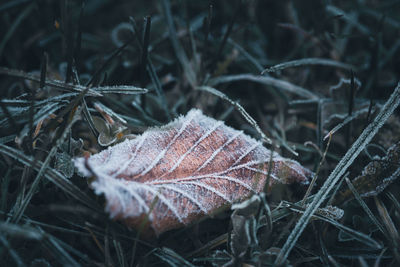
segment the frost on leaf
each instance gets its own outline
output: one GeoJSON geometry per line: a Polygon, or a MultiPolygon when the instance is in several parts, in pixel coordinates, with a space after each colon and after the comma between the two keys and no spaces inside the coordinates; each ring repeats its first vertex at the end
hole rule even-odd
{"type": "MultiPolygon", "coordinates": [[[[198,110],[191,110],[186,116],[182,116],[165,126],[148,130],[135,139],[122,142],[90,157],[87,161],[83,158],[76,159],[75,164],[82,175],[95,177],[91,185],[97,194],[104,194],[106,201],[106,209],[114,219],[123,220],[127,225],[138,228],[147,215],[149,220],[144,230],[158,235],[165,231],[189,224],[195,220],[214,213],[220,208],[245,199],[256,193],[263,191],[267,179],[271,154],[261,143],[239,131],[227,126],[223,122],[215,120],[204,115],[198,110]]],[[[290,183],[294,182],[307,183],[312,173],[295,161],[283,158],[274,151],[270,176],[270,185],[277,183],[290,183]]]]}

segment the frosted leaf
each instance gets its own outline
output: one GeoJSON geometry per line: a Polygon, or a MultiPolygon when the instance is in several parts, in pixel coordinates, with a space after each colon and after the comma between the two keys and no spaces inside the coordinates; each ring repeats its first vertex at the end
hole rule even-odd
{"type": "MultiPolygon", "coordinates": [[[[97,194],[104,194],[106,199],[106,209],[113,218],[122,220],[128,225],[137,228],[148,214],[149,221],[145,231],[157,234],[188,224],[199,218],[212,214],[222,207],[241,201],[264,189],[268,174],[271,151],[267,149],[258,141],[218,121],[204,115],[198,110],[191,110],[186,116],[182,116],[162,127],[150,129],[135,139],[122,142],[88,158],[86,162],[84,158],[75,159],[75,165],[83,175],[96,177],[91,185],[97,194]]],[[[312,173],[297,162],[282,157],[274,151],[273,155],[270,182],[271,186],[277,183],[290,183],[294,182],[307,183],[312,173]]]]}

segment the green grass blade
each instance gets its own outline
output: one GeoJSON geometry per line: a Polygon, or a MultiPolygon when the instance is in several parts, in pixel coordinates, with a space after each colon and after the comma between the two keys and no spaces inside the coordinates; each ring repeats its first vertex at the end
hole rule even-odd
{"type": "Polygon", "coordinates": [[[382,225],[375,216],[364,201],[362,199],[360,195],[357,191],[356,189],[349,179],[346,176],[345,180],[349,188],[352,192],[362,208],[363,208],[365,212],[371,220],[378,228],[384,235],[386,235],[386,231],[384,229],[382,225]]]}

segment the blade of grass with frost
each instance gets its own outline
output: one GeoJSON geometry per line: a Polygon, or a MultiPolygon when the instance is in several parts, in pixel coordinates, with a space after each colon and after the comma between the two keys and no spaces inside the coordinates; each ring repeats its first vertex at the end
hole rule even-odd
{"type": "MultiPolygon", "coordinates": [[[[271,218],[273,223],[274,223],[292,214],[292,213],[289,208],[285,207],[283,207],[283,202],[280,202],[278,206],[271,211],[271,218]]],[[[313,198],[314,200],[314,195],[312,195],[308,197],[305,202],[308,203],[312,202],[313,198]]],[[[301,202],[303,201],[299,201],[293,204],[299,207],[301,207],[302,203],[301,202]]]]}
{"type": "Polygon", "coordinates": [[[386,193],[387,197],[392,201],[397,211],[400,211],[400,204],[398,199],[397,201],[397,199],[390,191],[386,193]]]}
{"type": "Polygon", "coordinates": [[[325,105],[323,105],[327,99],[323,98],[319,99],[317,107],[317,121],[316,138],[318,147],[321,151],[323,148],[323,139],[322,135],[323,133],[322,108],[325,105]]]}
{"type": "Polygon", "coordinates": [[[164,247],[160,249],[159,248],[157,249],[156,250],[154,254],[155,255],[172,266],[183,266],[194,267],[196,266],[192,264],[185,259],[181,256],[171,249],[166,247],[164,247]]]}
{"type": "Polygon", "coordinates": [[[326,140],[329,136],[334,134],[340,129],[347,124],[358,117],[366,113],[369,108],[365,108],[353,113],[352,115],[347,117],[345,120],[338,124],[324,136],[323,140],[326,140]]]}
{"type": "MultiPolygon", "coordinates": [[[[229,233],[225,233],[215,238],[207,243],[201,247],[185,255],[186,258],[190,258],[197,257],[201,255],[203,255],[215,248],[227,242],[229,233]]],[[[195,259],[192,261],[194,262],[197,260],[195,259]]]]}
{"type": "MultiPolygon", "coordinates": [[[[344,180],[345,178],[347,178],[349,176],[349,172],[347,172],[343,177],[344,179],[341,179],[339,181],[337,185],[330,195],[328,200],[326,204],[327,206],[332,205],[333,202],[337,193],[341,187],[344,180]]],[[[338,162],[341,159],[337,159],[338,162]]]]}
{"type": "MultiPolygon", "coordinates": [[[[131,111],[130,107],[123,103],[119,100],[114,98],[104,98],[106,99],[102,99],[104,104],[111,107],[115,110],[117,110],[124,113],[125,114],[131,114],[132,111],[131,111]]],[[[98,112],[98,111],[94,109],[90,109],[91,112],[98,112]]],[[[120,116],[122,116],[121,113],[120,116]]]]}
{"type": "Polygon", "coordinates": [[[170,112],[168,108],[166,99],[161,83],[155,70],[154,66],[150,57],[148,57],[148,59],[147,70],[153,83],[156,90],[157,95],[159,98],[162,104],[162,106],[167,116],[168,120],[171,120],[171,116],[170,112]]]}
{"type": "MultiPolygon", "coordinates": [[[[83,86],[64,83],[63,81],[46,79],[45,84],[47,86],[56,88],[60,90],[72,92],[77,92],[79,93],[83,91],[88,88],[83,86]]],[[[14,77],[21,78],[39,83],[40,83],[40,77],[18,70],[8,69],[9,68],[0,67],[0,74],[6,75],[14,77]]],[[[88,93],[87,91],[87,96],[102,96],[101,94],[91,89],[89,89],[88,93]]]]}
{"type": "MultiPolygon", "coordinates": [[[[22,219],[25,223],[32,225],[39,226],[60,232],[64,232],[68,234],[72,234],[77,235],[81,237],[93,237],[93,233],[97,238],[102,238],[105,234],[104,229],[99,226],[97,228],[93,225],[89,224],[85,221],[81,222],[84,223],[81,225],[75,222],[64,220],[69,226],[73,226],[75,228],[81,229],[82,231],[73,230],[53,225],[48,224],[30,219],[24,215],[22,219]],[[87,227],[92,226],[91,231],[92,233],[88,233],[87,227]]],[[[118,233],[114,235],[119,238],[123,239],[129,242],[136,241],[139,243],[148,247],[155,247],[149,243],[144,242],[146,241],[139,240],[134,237],[121,233],[118,233]]],[[[116,231],[118,231],[122,226],[117,224],[116,231]]],[[[71,206],[71,210],[77,211],[76,207],[71,206]]],[[[105,216],[101,218],[105,220],[107,219],[105,216]]],[[[11,216],[9,213],[7,216],[11,216]]],[[[5,214],[3,213],[0,212],[0,214],[5,214]]]]}
{"type": "MultiPolygon", "coordinates": [[[[310,153],[314,153],[316,152],[314,148],[311,148],[307,146],[302,145],[304,144],[288,142],[288,145],[295,146],[296,148],[296,150],[305,152],[310,153]]],[[[341,158],[334,154],[328,152],[326,156],[328,158],[326,159],[331,159],[335,161],[339,161],[341,158]]]]}
{"type": "Polygon", "coordinates": [[[339,62],[334,60],[321,58],[305,58],[303,59],[295,60],[282,63],[276,65],[265,69],[261,72],[261,75],[264,75],[266,73],[274,72],[288,68],[293,67],[295,67],[307,65],[316,65],[329,66],[346,69],[348,70],[353,69],[353,70],[357,69],[353,66],[349,64],[339,62]]]}
{"type": "MultiPolygon", "coordinates": [[[[22,117],[25,122],[26,120],[29,115],[29,107],[10,106],[8,109],[9,112],[13,114],[13,118],[17,119],[22,117]]],[[[63,106],[61,105],[57,108],[57,103],[49,103],[49,104],[43,107],[35,114],[36,118],[41,116],[37,114],[40,112],[44,114],[51,110],[54,112],[55,111],[61,107],[63,106]],[[52,110],[55,108],[56,110],[52,110]]],[[[4,127],[4,125],[3,125],[7,119],[6,117],[5,119],[4,119],[0,121],[0,125],[4,127]]],[[[0,112],[0,115],[5,116],[3,115],[7,115],[3,112],[0,112]]],[[[69,103],[65,101],[61,101],[60,100],[61,104],[66,103],[69,103]]]]}
{"type": "Polygon", "coordinates": [[[246,111],[239,103],[232,100],[227,96],[214,88],[206,86],[199,86],[201,87],[196,87],[197,90],[202,90],[213,94],[227,101],[233,105],[241,114],[256,130],[259,133],[261,137],[262,141],[267,143],[272,144],[272,142],[262,131],[256,122],[246,111]]]}
{"type": "Polygon", "coordinates": [[[381,232],[383,234],[388,238],[387,234],[384,229],[382,225],[375,216],[364,201],[363,201],[361,197],[354,186],[351,182],[346,176],[345,179],[345,180],[349,188],[352,192],[362,208],[363,208],[365,212],[371,220],[378,228],[381,232]]]}
{"type": "Polygon", "coordinates": [[[37,189],[39,185],[39,183],[46,169],[50,163],[50,161],[53,157],[57,151],[58,147],[62,143],[71,127],[74,121],[73,119],[67,126],[61,136],[57,141],[55,146],[51,149],[41,167],[40,168],[38,173],[36,177],[32,183],[30,188],[28,192],[25,197],[22,201],[21,205],[17,207],[11,219],[12,222],[18,223],[26,209],[31,199],[36,192],[37,189]]]}
{"type": "Polygon", "coordinates": [[[128,122],[124,119],[118,114],[111,109],[99,102],[95,102],[93,103],[95,107],[97,106],[101,108],[103,111],[109,115],[110,115],[117,120],[122,123],[125,124],[128,122]]]}
{"type": "MultiPolygon", "coordinates": [[[[318,214],[314,214],[312,217],[317,219],[322,220],[330,224],[343,231],[347,234],[351,236],[355,239],[368,246],[375,249],[381,249],[382,247],[383,246],[369,236],[361,232],[355,230],[346,226],[331,218],[318,214]]],[[[286,203],[290,208],[290,209],[300,213],[304,213],[304,208],[295,204],[287,203],[286,201],[286,203]]]]}
{"type": "Polygon", "coordinates": [[[270,131],[273,137],[275,137],[279,142],[277,147],[279,148],[280,144],[281,145],[294,155],[297,156],[298,156],[298,153],[293,149],[296,149],[296,145],[292,145],[292,146],[288,144],[287,140],[283,139],[275,129],[271,129],[270,131]]]}
{"type": "Polygon", "coordinates": [[[58,241],[56,238],[42,230],[40,227],[36,227],[38,232],[42,234],[43,237],[40,243],[42,245],[50,252],[52,253],[54,258],[63,266],[79,266],[78,264],[71,256],[62,246],[58,241]]]}
{"type": "Polygon", "coordinates": [[[96,129],[95,128],[92,116],[88,108],[85,98],[83,98],[82,101],[82,111],[83,117],[86,121],[88,124],[90,130],[95,137],[98,138],[98,133],[96,129]]]}
{"type": "Polygon", "coordinates": [[[257,70],[258,71],[260,72],[263,71],[264,68],[262,66],[257,60],[256,58],[255,58],[250,54],[241,46],[230,38],[228,38],[228,43],[238,50],[250,63],[252,63],[257,70]]]}
{"type": "Polygon", "coordinates": [[[71,123],[74,123],[74,120],[77,120],[76,116],[81,113],[81,109],[79,109],[79,112],[75,112],[77,107],[87,94],[90,89],[91,88],[87,87],[83,91],[79,93],[76,97],[72,99],[70,103],[56,115],[54,119],[50,121],[51,122],[47,125],[46,125],[44,129],[45,131],[52,128],[56,128],[58,125],[57,121],[62,118],[69,113],[69,114],[73,116],[72,120],[63,130],[64,132],[66,128],[71,127],[71,123]]]}
{"type": "Polygon", "coordinates": [[[62,103],[61,101],[56,103],[52,103],[48,104],[35,113],[33,120],[33,123],[36,124],[40,121],[44,119],[49,117],[50,115],[55,113],[58,110],[63,107],[64,107],[64,100],[62,103]],[[60,103],[61,102],[61,106],[60,103]]]}
{"type": "MultiPolygon", "coordinates": [[[[380,216],[388,234],[388,238],[391,242],[393,244],[398,248],[398,242],[400,238],[399,233],[390,215],[390,214],[385,205],[378,197],[374,197],[375,203],[380,216]]],[[[399,259],[400,254],[395,258],[399,259]]]]}
{"type": "MultiPolygon", "coordinates": [[[[44,174],[47,179],[58,187],[66,193],[86,206],[87,206],[98,212],[102,212],[103,208],[99,207],[97,203],[90,198],[70,181],[57,171],[51,168],[47,168],[44,174]]],[[[11,147],[0,144],[0,153],[9,156],[25,165],[33,167],[37,172],[43,167],[43,163],[39,161],[36,161],[36,165],[32,166],[35,162],[33,158],[25,155],[22,152],[11,147]]]]}
{"type": "MultiPolygon", "coordinates": [[[[49,97],[45,99],[39,101],[35,101],[35,107],[39,107],[51,102],[55,102],[59,103],[59,101],[64,100],[64,102],[68,102],[68,101],[63,99],[73,97],[78,95],[78,93],[64,93],[66,94],[56,95],[58,96],[49,97]]],[[[30,103],[30,101],[29,100],[19,99],[2,99],[2,102],[8,105],[21,106],[26,105],[24,106],[28,106],[30,103]]]]}
{"type": "Polygon", "coordinates": [[[8,135],[10,136],[5,136],[0,138],[0,144],[4,144],[12,141],[15,140],[16,135],[8,135]]]}
{"type": "Polygon", "coordinates": [[[376,249],[381,249],[382,245],[367,235],[363,233],[343,225],[336,221],[332,219],[324,217],[317,215],[313,215],[317,218],[324,221],[329,223],[339,229],[346,233],[346,234],[351,236],[356,240],[357,240],[367,246],[376,249]]]}
{"type": "MultiPolygon", "coordinates": [[[[379,250],[377,253],[377,250],[366,249],[360,248],[344,248],[340,250],[339,249],[331,250],[330,251],[330,256],[337,258],[354,260],[358,260],[361,256],[364,259],[368,259],[375,260],[380,257],[384,259],[393,259],[392,255],[385,254],[385,253],[387,249],[379,250]]],[[[373,265],[374,267],[377,266],[382,266],[380,265],[373,265]]]]}
{"type": "MultiPolygon", "coordinates": [[[[58,110],[64,106],[64,104],[60,105],[59,103],[52,103],[45,106],[35,113],[34,117],[33,122],[36,125],[40,121],[50,116],[50,114],[53,114],[58,110]]],[[[28,132],[29,126],[30,125],[26,124],[25,120],[19,121],[19,119],[20,118],[27,119],[25,118],[23,113],[28,111],[27,109],[23,110],[20,110],[18,108],[16,113],[19,113],[19,118],[17,117],[18,118],[13,117],[21,123],[25,124],[24,128],[23,129],[19,134],[20,136],[25,134],[28,132]]],[[[6,118],[0,121],[0,127],[8,127],[12,126],[7,118],[6,118]]]]}
{"type": "MultiPolygon", "coordinates": [[[[145,120],[134,117],[136,118],[126,115],[114,113],[118,116],[124,121],[126,122],[126,126],[130,128],[136,128],[137,126],[137,131],[144,131],[149,125],[149,124],[153,126],[157,125],[161,125],[161,123],[147,115],[144,119],[145,120]]],[[[108,102],[114,104],[116,100],[114,100],[110,98],[108,102]]],[[[131,113],[131,111],[126,111],[126,108],[122,108],[121,111],[131,113]]],[[[89,109],[93,112],[97,111],[93,109],[89,109]]],[[[116,103],[118,107],[119,107],[118,103],[116,103]]]]}
{"type": "Polygon", "coordinates": [[[115,86],[108,86],[92,87],[91,89],[102,94],[144,94],[148,92],[148,89],[144,88],[137,87],[133,86],[125,85],[119,85],[115,86]]]}
{"type": "Polygon", "coordinates": [[[172,17],[170,4],[169,0],[162,0],[162,4],[165,18],[167,22],[168,26],[169,33],[169,37],[171,41],[172,45],[177,57],[180,62],[188,80],[192,87],[195,87],[197,83],[195,73],[185,53],[183,48],[179,42],[174,24],[173,23],[173,19],[172,17]]]}
{"type": "Polygon", "coordinates": [[[213,87],[219,84],[245,80],[251,81],[275,87],[279,89],[284,92],[291,93],[307,99],[319,99],[318,95],[306,89],[301,87],[282,80],[270,77],[261,76],[250,74],[241,74],[237,75],[230,75],[220,76],[209,80],[207,85],[213,87]]]}
{"type": "Polygon", "coordinates": [[[355,159],[376,134],[400,103],[400,84],[399,82],[391,96],[386,102],[377,116],[365,129],[359,137],[353,144],[343,157],[329,176],[319,191],[315,195],[313,200],[298,221],[294,229],[293,229],[279,253],[275,262],[276,266],[282,264],[287,258],[290,252],[295,245],[302,232],[303,232],[310,219],[326,198],[335,185],[344,174],[355,159]]]}
{"type": "Polygon", "coordinates": [[[321,255],[318,256],[320,257],[316,257],[316,259],[320,258],[319,259],[321,262],[323,266],[331,266],[331,265],[335,267],[339,267],[337,263],[328,264],[332,261],[329,254],[325,244],[323,240],[323,238],[321,234],[318,234],[318,243],[320,247],[321,255]]]}

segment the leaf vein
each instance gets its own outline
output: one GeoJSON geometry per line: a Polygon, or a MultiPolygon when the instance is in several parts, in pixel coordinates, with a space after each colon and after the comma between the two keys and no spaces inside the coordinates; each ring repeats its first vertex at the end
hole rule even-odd
{"type": "Polygon", "coordinates": [[[210,129],[204,134],[184,153],[178,160],[174,165],[168,172],[169,173],[176,169],[189,153],[191,153],[193,149],[195,149],[199,144],[202,141],[211,135],[211,133],[215,131],[219,126],[223,125],[223,123],[222,121],[218,121],[218,122],[214,124],[212,128],[210,129]]]}
{"type": "Polygon", "coordinates": [[[111,176],[115,178],[116,177],[125,171],[129,166],[135,159],[139,150],[142,146],[148,134],[146,131],[141,137],[141,139],[134,152],[132,156],[121,168],[121,169],[111,176]]]}
{"type": "Polygon", "coordinates": [[[166,188],[166,189],[174,191],[182,195],[187,198],[197,206],[201,209],[200,210],[204,212],[205,213],[207,213],[207,209],[196,199],[191,196],[190,194],[185,191],[180,189],[173,186],[164,184],[165,185],[157,185],[157,187],[166,188]]]}
{"type": "Polygon", "coordinates": [[[165,154],[171,146],[172,146],[185,130],[192,120],[192,118],[188,118],[182,125],[178,132],[177,133],[168,144],[157,156],[149,165],[141,174],[141,175],[145,175],[147,173],[156,166],[159,161],[163,158],[165,154]]]}
{"type": "Polygon", "coordinates": [[[260,145],[261,145],[261,144],[257,142],[254,144],[242,155],[231,165],[234,166],[238,163],[245,157],[249,154],[260,145]]]}
{"type": "Polygon", "coordinates": [[[205,184],[191,181],[185,182],[187,181],[181,183],[186,184],[193,184],[205,189],[219,196],[225,200],[226,201],[230,203],[232,202],[227,196],[222,193],[218,191],[214,188],[210,186],[206,185],[205,184]]]}
{"type": "Polygon", "coordinates": [[[237,133],[228,140],[216,150],[213,153],[196,171],[194,172],[197,172],[204,168],[206,166],[212,161],[213,161],[218,153],[222,151],[223,148],[229,144],[235,139],[241,135],[242,133],[243,132],[239,131],[237,133]]]}

